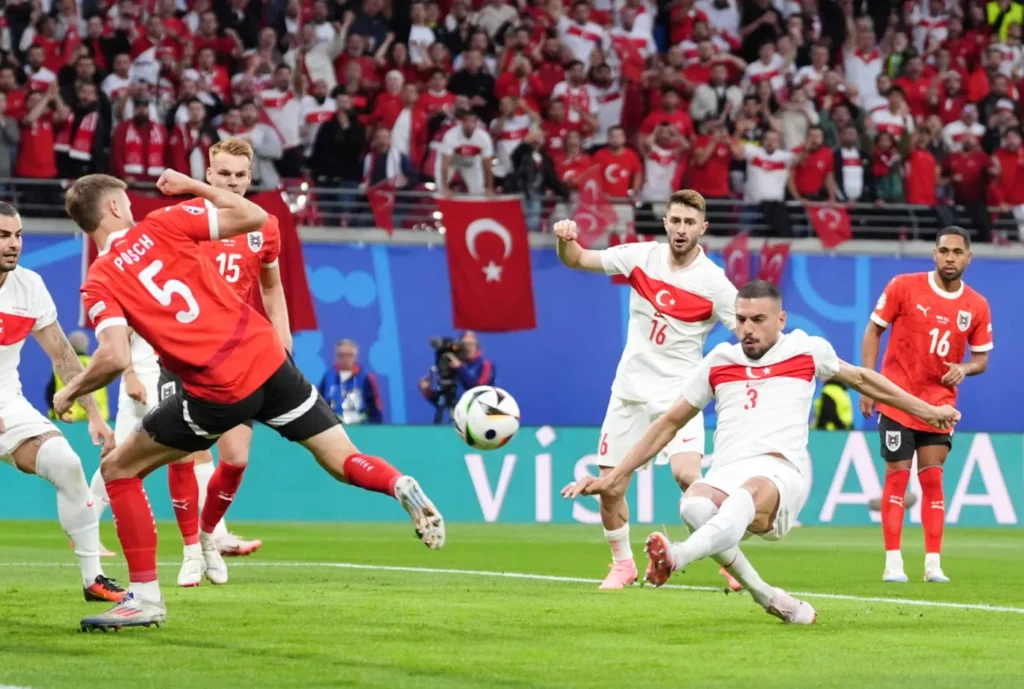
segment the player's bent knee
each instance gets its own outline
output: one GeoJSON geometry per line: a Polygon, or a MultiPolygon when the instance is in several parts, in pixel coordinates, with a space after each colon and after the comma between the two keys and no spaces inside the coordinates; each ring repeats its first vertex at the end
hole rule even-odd
{"type": "Polygon", "coordinates": [[[680,517],[687,525],[692,530],[699,528],[717,513],[718,508],[710,498],[702,496],[685,497],[680,500],[680,517]]]}
{"type": "Polygon", "coordinates": [[[36,457],[36,474],[45,480],[58,487],[72,485],[77,482],[85,485],[85,478],[80,459],[66,439],[60,434],[51,435],[41,442],[36,457]]]}
{"type": "Polygon", "coordinates": [[[37,461],[38,463],[38,453],[44,443],[53,438],[64,438],[59,431],[50,431],[26,440],[19,445],[11,454],[16,468],[20,471],[27,474],[38,474],[37,461]]]}

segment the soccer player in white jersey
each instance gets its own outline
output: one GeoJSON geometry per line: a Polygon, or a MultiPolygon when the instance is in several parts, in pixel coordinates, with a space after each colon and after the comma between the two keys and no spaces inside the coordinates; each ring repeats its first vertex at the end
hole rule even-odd
{"type": "Polygon", "coordinates": [[[722,343],[712,350],[678,389],[680,397],[670,410],[654,422],[614,470],[598,478],[587,476],[562,490],[565,497],[598,494],[628,482],[630,474],[663,449],[714,398],[718,415],[713,461],[706,475],[688,488],[680,504],[680,514],[692,533],[686,541],[672,545],[663,533],[652,533],[647,540],[647,580],[657,587],[663,585],[673,572],[707,556],[724,565],[766,611],[791,624],[812,624],[817,614],[809,604],[765,583],[737,546],[744,537],[755,534],[767,540],[780,540],[790,529],[806,499],[808,420],[817,378],[834,379],[940,428],[951,428],[961,416],[952,406],[936,407],[912,396],[875,371],[841,362],[829,342],[797,330],[783,334],[786,318],[778,289],[770,283],[756,280],[739,289],[735,311],[739,344],[722,343]]]}
{"type": "MultiPolygon", "coordinates": [[[[718,320],[731,330],[735,327],[734,309],[736,290],[723,273],[704,253],[697,242],[707,229],[704,198],[694,190],[681,190],[670,195],[663,221],[669,242],[628,243],[600,251],[584,250],[576,241],[577,229],[573,221],[560,221],[554,225],[559,259],[569,268],[628,277],[631,287],[627,342],[615,374],[610,401],[599,438],[598,463],[602,475],[608,474],[623,460],[649,424],[668,409],[678,395],[678,389],[701,360],[703,343],[718,320]]],[[[599,588],[620,590],[638,578],[629,537],[629,509],[625,496],[628,480],[609,484],[601,493],[600,514],[613,559],[610,572],[599,588]]],[[[674,477],[683,489],[699,478],[705,443],[703,419],[699,412],[667,442],[658,463],[670,460],[674,477]]]]}
{"type": "MultiPolygon", "coordinates": [[[[86,483],[80,459],[60,431],[24,398],[18,371],[21,349],[31,333],[52,361],[56,372],[62,381],[70,381],[84,370],[58,321],[56,307],[41,277],[31,270],[18,266],[22,248],[22,223],[18,211],[9,204],[0,201],[0,461],[28,474],[35,474],[54,485],[57,491],[58,522],[71,541],[80,565],[85,601],[120,602],[126,591],[104,575],[100,562],[99,522],[93,507],[93,498],[86,483]]],[[[79,399],[88,416],[88,429],[94,443],[103,445],[104,454],[114,447],[114,434],[102,417],[91,394],[79,399]]]]}

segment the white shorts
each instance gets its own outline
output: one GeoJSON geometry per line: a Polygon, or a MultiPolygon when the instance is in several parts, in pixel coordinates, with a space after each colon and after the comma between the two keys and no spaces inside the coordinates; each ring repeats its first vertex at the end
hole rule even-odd
{"type": "MultiPolygon", "coordinates": [[[[598,452],[598,467],[616,467],[635,444],[639,441],[650,425],[668,409],[671,404],[660,404],[626,401],[612,395],[600,433],[598,452]]],[[[705,433],[702,413],[698,413],[688,424],[681,429],[656,458],[656,464],[667,464],[671,456],[685,452],[693,452],[703,456],[705,445],[705,433]]]]}
{"type": "Polygon", "coordinates": [[[138,425],[146,414],[158,404],[158,391],[159,371],[139,376],[146,390],[147,403],[143,405],[130,398],[127,394],[122,377],[118,401],[118,411],[116,416],[114,430],[116,444],[122,443],[138,425]]]}
{"type": "Polygon", "coordinates": [[[23,396],[18,396],[0,405],[0,417],[3,421],[5,430],[0,435],[0,461],[15,466],[12,453],[25,441],[38,436],[58,430],[54,423],[38,411],[23,396]]]}
{"type": "Polygon", "coordinates": [[[710,468],[707,473],[698,483],[702,482],[728,494],[742,487],[745,482],[753,478],[762,477],[770,479],[779,491],[779,503],[772,530],[762,534],[752,534],[769,541],[779,540],[787,534],[796,520],[806,500],[806,480],[798,467],[793,463],[771,455],[765,455],[717,465],[713,458],[710,468]]]}

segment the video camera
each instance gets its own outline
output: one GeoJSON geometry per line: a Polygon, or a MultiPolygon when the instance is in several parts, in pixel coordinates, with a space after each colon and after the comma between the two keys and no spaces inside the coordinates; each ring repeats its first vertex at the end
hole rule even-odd
{"type": "Polygon", "coordinates": [[[436,372],[438,381],[438,396],[433,424],[442,424],[444,411],[447,410],[450,417],[457,401],[457,380],[455,372],[451,365],[451,359],[449,355],[459,358],[462,352],[462,346],[460,342],[450,337],[440,336],[429,339],[429,345],[434,350],[435,360],[431,371],[436,372]]]}

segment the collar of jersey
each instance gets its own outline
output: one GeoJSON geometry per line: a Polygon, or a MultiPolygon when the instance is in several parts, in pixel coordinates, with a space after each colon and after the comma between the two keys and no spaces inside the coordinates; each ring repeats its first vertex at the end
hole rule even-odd
{"type": "Polygon", "coordinates": [[[928,283],[932,290],[941,297],[951,300],[957,299],[964,293],[965,283],[962,279],[961,284],[958,290],[952,293],[940,289],[936,283],[936,271],[931,271],[928,275],[928,283]]]}
{"type": "Polygon", "coordinates": [[[107,242],[105,246],[99,250],[98,255],[103,255],[109,252],[109,250],[114,241],[126,235],[129,229],[126,229],[121,231],[115,232],[107,236],[107,242]]]}

